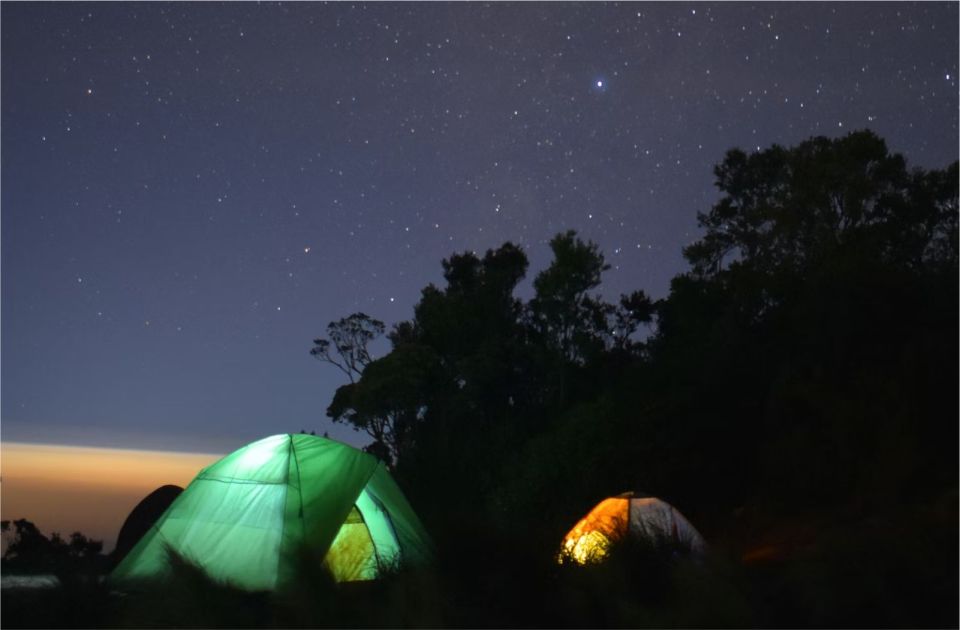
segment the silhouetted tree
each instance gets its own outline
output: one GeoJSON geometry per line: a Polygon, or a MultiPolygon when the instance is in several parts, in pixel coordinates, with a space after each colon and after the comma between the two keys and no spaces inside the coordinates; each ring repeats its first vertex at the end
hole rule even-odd
{"type": "Polygon", "coordinates": [[[314,347],[310,350],[310,354],[322,361],[332,364],[345,373],[352,384],[359,377],[365,367],[372,361],[368,347],[373,340],[383,334],[385,328],[383,322],[372,318],[361,312],[359,312],[329,324],[327,328],[329,339],[319,338],[314,340],[314,347]]]}
{"type": "Polygon", "coordinates": [[[603,349],[605,336],[608,332],[607,319],[612,313],[612,307],[588,292],[600,286],[602,272],[610,268],[596,244],[582,242],[572,230],[555,236],[550,245],[554,258],[550,266],[535,277],[534,284],[536,294],[530,304],[531,319],[534,327],[543,337],[547,344],[568,361],[582,363],[603,349]]]}
{"type": "Polygon", "coordinates": [[[717,186],[725,195],[708,213],[697,214],[701,225],[707,231],[703,238],[683,251],[697,275],[717,275],[725,269],[744,267],[768,274],[779,272],[801,273],[826,260],[839,249],[856,247],[861,254],[871,253],[889,264],[917,268],[927,263],[953,265],[957,258],[956,164],[943,171],[908,171],[903,156],[889,153],[884,141],[867,130],[835,140],[818,137],[789,150],[776,145],[769,149],[748,155],[741,150],[731,150],[716,168],[717,186]]]}
{"type": "Polygon", "coordinates": [[[336,421],[348,423],[374,437],[378,451],[391,454],[387,461],[397,462],[416,442],[416,428],[432,410],[436,418],[439,409],[458,408],[457,418],[469,413],[491,416],[490,406],[500,409],[509,406],[513,390],[513,369],[503,367],[515,364],[515,352],[522,342],[521,316],[522,306],[512,295],[513,289],[523,276],[527,265],[526,257],[520,249],[508,243],[496,250],[488,251],[482,259],[471,253],[457,254],[442,262],[447,288],[440,289],[432,285],[425,288],[412,321],[397,324],[389,336],[394,348],[388,355],[368,365],[359,380],[338,389],[326,414],[336,421]],[[467,408],[459,404],[469,401],[467,408]]]}
{"type": "Polygon", "coordinates": [[[423,392],[432,374],[437,368],[437,358],[424,346],[408,344],[399,346],[386,356],[368,364],[359,381],[338,388],[333,400],[327,410],[327,415],[335,421],[349,424],[373,438],[376,445],[372,451],[381,456],[388,463],[393,463],[401,454],[407,445],[413,425],[424,413],[425,402],[423,392]]]}
{"type": "Polygon", "coordinates": [[[65,580],[81,574],[94,574],[104,569],[106,565],[106,558],[101,554],[103,542],[89,539],[79,532],[72,533],[67,541],[55,532],[48,538],[42,534],[35,524],[26,519],[8,520],[0,521],[0,527],[4,534],[13,534],[2,558],[5,572],[27,574],[53,573],[65,580]]]}
{"type": "Polygon", "coordinates": [[[653,377],[672,410],[657,421],[657,433],[668,446],[694,455],[689,467],[675,466],[669,476],[675,492],[689,492],[730,505],[759,492],[771,496],[786,489],[809,502],[841,502],[900,492],[912,483],[942,488],[947,470],[934,463],[950,456],[937,445],[956,441],[956,400],[944,396],[956,379],[957,257],[957,165],[938,171],[908,170],[903,156],[889,154],[883,141],[869,132],[856,132],[840,139],[814,138],[789,150],[778,146],[750,155],[734,149],[716,169],[717,184],[724,195],[709,213],[699,215],[705,236],[684,250],[693,270],[674,279],[669,298],[658,305],[658,334],[654,340],[653,377]],[[936,338],[954,350],[938,350],[936,338]]]}

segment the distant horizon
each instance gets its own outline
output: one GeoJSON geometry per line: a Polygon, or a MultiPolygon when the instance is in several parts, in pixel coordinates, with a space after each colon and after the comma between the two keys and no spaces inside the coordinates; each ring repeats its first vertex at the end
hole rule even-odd
{"type": "Polygon", "coordinates": [[[51,442],[44,442],[28,440],[2,440],[0,443],[3,447],[10,446],[23,446],[92,451],[119,451],[145,453],[168,454],[191,455],[209,455],[224,456],[226,452],[221,453],[212,451],[188,451],[173,449],[149,448],[140,448],[113,446],[98,446],[83,444],[74,444],[51,442]]]}
{"type": "MultiPolygon", "coordinates": [[[[34,523],[47,538],[55,532],[66,538],[78,531],[89,538],[102,541],[104,552],[112,551],[120,528],[132,509],[146,496],[162,485],[171,484],[186,487],[201,469],[223,457],[224,453],[204,453],[139,449],[129,449],[3,441],[0,445],[0,478],[3,492],[0,496],[0,517],[12,520],[24,518],[34,523]]],[[[4,546],[9,542],[5,535],[4,546]]]]}
{"type": "Polygon", "coordinates": [[[191,433],[187,434],[170,430],[140,430],[136,431],[112,429],[104,426],[88,425],[80,427],[69,424],[46,424],[41,427],[27,423],[1,421],[0,442],[14,444],[27,444],[160,452],[209,454],[218,453],[222,455],[269,435],[313,430],[318,436],[328,432],[328,437],[360,449],[370,441],[369,437],[341,424],[319,431],[314,427],[298,427],[294,430],[238,431],[232,434],[191,433]],[[46,437],[51,433],[56,434],[57,438],[46,437]],[[50,431],[51,425],[56,430],[50,431]]]}

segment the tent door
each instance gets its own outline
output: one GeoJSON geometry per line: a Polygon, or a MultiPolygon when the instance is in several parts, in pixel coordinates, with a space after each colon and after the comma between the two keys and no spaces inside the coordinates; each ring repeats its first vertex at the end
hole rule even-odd
{"type": "Polygon", "coordinates": [[[349,581],[370,580],[375,578],[377,574],[377,559],[373,541],[367,526],[359,510],[354,505],[336,536],[325,558],[324,563],[337,581],[349,581]]]}

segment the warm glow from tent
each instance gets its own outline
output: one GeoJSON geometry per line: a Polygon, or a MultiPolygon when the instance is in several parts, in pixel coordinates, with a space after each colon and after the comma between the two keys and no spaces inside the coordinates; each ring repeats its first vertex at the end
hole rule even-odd
{"type": "Polygon", "coordinates": [[[562,543],[558,563],[572,561],[580,565],[600,561],[606,557],[613,542],[621,538],[627,530],[628,508],[628,499],[620,498],[611,498],[603,501],[575,525],[565,537],[562,543]]]}
{"type": "Polygon", "coordinates": [[[611,542],[606,536],[598,531],[594,530],[586,533],[578,538],[565,538],[564,543],[564,548],[561,560],[568,558],[581,565],[601,561],[608,555],[611,542]]]}
{"type": "Polygon", "coordinates": [[[324,563],[338,582],[347,581],[371,580],[377,577],[377,565],[374,544],[368,529],[358,509],[354,507],[339,531],[325,557],[324,563]]]}

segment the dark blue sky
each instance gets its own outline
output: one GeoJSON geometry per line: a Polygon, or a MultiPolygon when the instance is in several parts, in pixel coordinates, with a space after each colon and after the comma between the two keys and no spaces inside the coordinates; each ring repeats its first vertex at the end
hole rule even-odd
{"type": "Polygon", "coordinates": [[[329,424],[323,413],[342,374],[308,356],[312,341],[329,322],[359,309],[390,324],[409,318],[422,286],[441,280],[440,259],[458,250],[484,250],[510,239],[528,248],[532,276],[548,262],[547,240],[569,228],[600,244],[612,266],[603,284],[607,296],[638,288],[663,297],[671,277],[685,269],[679,249],[697,237],[696,216],[716,199],[711,168],[731,146],[752,149],[871,127],[916,166],[938,169],[957,158],[958,3],[893,3],[421,4],[3,3],[2,16],[2,439],[223,452],[270,433],[315,429],[358,444],[362,436],[329,424]]]}

